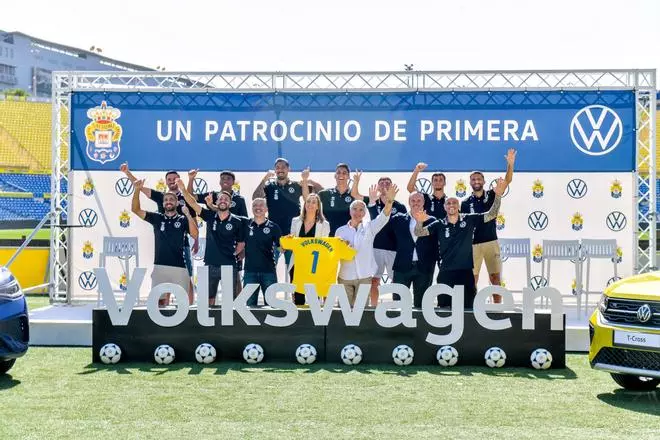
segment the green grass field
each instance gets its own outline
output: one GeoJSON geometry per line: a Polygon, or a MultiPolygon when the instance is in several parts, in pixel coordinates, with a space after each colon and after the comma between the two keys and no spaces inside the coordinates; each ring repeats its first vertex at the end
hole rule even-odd
{"type": "Polygon", "coordinates": [[[29,311],[39,308],[47,306],[50,304],[49,298],[47,294],[30,294],[26,295],[29,311]]]}
{"type": "MultiPolygon", "coordinates": [[[[20,239],[24,236],[27,237],[32,231],[32,229],[10,229],[6,230],[0,230],[0,239],[20,239]]],[[[49,229],[41,229],[34,238],[35,239],[48,240],[50,237],[50,233],[49,229]]]]}
{"type": "MultiPolygon", "coordinates": [[[[308,367],[278,363],[266,363],[256,368],[240,363],[222,362],[209,366],[185,363],[163,367],[147,363],[119,364],[111,367],[91,363],[90,348],[55,348],[33,347],[0,382],[0,439],[167,439],[171,438],[284,439],[506,439],[660,439],[660,390],[648,393],[629,392],[618,388],[609,375],[589,368],[586,355],[573,353],[567,357],[568,369],[539,372],[529,369],[500,369],[467,367],[445,370],[435,367],[360,366],[355,368],[334,364],[321,364],[308,367]]],[[[47,296],[28,296],[30,310],[47,305],[47,296]]]]}
{"type": "Polygon", "coordinates": [[[660,392],[634,393],[618,389],[607,374],[589,369],[586,355],[568,355],[568,369],[546,372],[523,369],[460,368],[442,371],[439,367],[420,367],[368,366],[353,368],[332,364],[305,367],[288,364],[265,363],[256,369],[245,364],[224,362],[204,367],[194,364],[174,364],[166,368],[150,364],[119,364],[111,367],[91,364],[90,348],[47,348],[33,347],[0,382],[0,439],[166,439],[170,438],[293,439],[500,439],[649,439],[658,438],[660,426],[660,392]]]}

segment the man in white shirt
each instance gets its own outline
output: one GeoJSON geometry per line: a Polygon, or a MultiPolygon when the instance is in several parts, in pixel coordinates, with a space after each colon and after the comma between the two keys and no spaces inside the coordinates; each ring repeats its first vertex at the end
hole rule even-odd
{"type": "MultiPolygon", "coordinates": [[[[335,236],[344,240],[357,252],[355,258],[349,261],[341,260],[338,282],[344,286],[351,306],[354,305],[359,284],[371,285],[371,280],[377,269],[373,248],[374,240],[379,231],[387,224],[398,189],[396,185],[391,185],[386,194],[386,200],[384,208],[380,214],[370,222],[363,221],[367,212],[367,205],[361,200],[354,200],[350,206],[350,221],[337,229],[335,236]]],[[[374,185],[369,189],[370,203],[375,203],[378,198],[378,187],[374,185]]]]}

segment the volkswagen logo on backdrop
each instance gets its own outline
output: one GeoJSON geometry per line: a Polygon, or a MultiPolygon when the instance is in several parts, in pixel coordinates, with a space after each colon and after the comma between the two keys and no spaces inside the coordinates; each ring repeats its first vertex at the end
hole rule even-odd
{"type": "Polygon", "coordinates": [[[531,289],[536,290],[542,287],[546,287],[547,285],[547,280],[545,277],[536,275],[538,276],[533,276],[530,280],[531,289]]]}
{"type": "Polygon", "coordinates": [[[588,188],[586,182],[581,179],[577,178],[571,180],[567,185],[567,192],[569,196],[575,199],[579,199],[584,197],[587,193],[588,188]]]}
{"type": "Polygon", "coordinates": [[[200,178],[195,178],[193,182],[193,194],[200,194],[208,192],[208,187],[207,183],[204,179],[200,178]]]}
{"type": "Polygon", "coordinates": [[[116,181],[115,186],[115,190],[117,194],[123,197],[127,197],[132,195],[134,191],[134,187],[132,182],[126,177],[122,177],[116,181]]]}
{"type": "Polygon", "coordinates": [[[607,215],[606,222],[607,226],[611,231],[617,232],[623,230],[627,224],[627,220],[625,216],[622,212],[614,211],[607,215]]]}
{"type": "Polygon", "coordinates": [[[78,219],[80,224],[85,227],[91,227],[95,226],[98,220],[98,215],[93,209],[87,208],[82,210],[79,214],[78,219]]]}
{"type": "Polygon", "coordinates": [[[431,182],[428,179],[424,178],[421,178],[417,179],[415,187],[416,187],[417,191],[422,192],[420,193],[432,194],[433,191],[431,182]]]}
{"type": "Polygon", "coordinates": [[[623,125],[621,120],[617,113],[610,108],[602,105],[590,105],[579,110],[572,119],[570,126],[570,133],[573,144],[581,151],[587,155],[596,156],[604,155],[612,151],[617,147],[621,140],[623,132],[623,125]]]}
{"type": "Polygon", "coordinates": [[[78,283],[81,288],[88,291],[97,288],[97,279],[94,273],[90,271],[85,271],[80,274],[78,279],[78,283]]]}
{"type": "MultiPolygon", "coordinates": [[[[489,188],[490,190],[494,190],[496,186],[497,182],[496,179],[493,179],[490,184],[489,188]]],[[[506,197],[509,193],[510,187],[508,184],[502,196],[502,198],[506,197]]]]}
{"type": "Polygon", "coordinates": [[[639,322],[644,323],[648,322],[651,318],[652,316],[652,312],[651,307],[647,304],[643,304],[637,311],[636,315],[639,322]]]}
{"type": "Polygon", "coordinates": [[[536,231],[541,231],[545,229],[548,225],[549,221],[547,216],[544,212],[540,211],[535,211],[530,213],[528,217],[528,224],[530,228],[536,231]]]}

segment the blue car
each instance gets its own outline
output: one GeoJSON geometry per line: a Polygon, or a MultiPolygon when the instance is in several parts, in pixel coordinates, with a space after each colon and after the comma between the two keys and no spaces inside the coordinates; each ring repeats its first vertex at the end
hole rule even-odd
{"type": "Polygon", "coordinates": [[[11,369],[15,362],[16,358],[23,356],[28,351],[29,333],[29,325],[27,304],[21,288],[17,280],[8,269],[4,267],[0,267],[0,374],[4,374],[11,369]]]}

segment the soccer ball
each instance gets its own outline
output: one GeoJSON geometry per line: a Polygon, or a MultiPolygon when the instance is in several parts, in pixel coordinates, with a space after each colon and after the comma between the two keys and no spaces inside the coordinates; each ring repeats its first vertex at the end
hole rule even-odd
{"type": "Polygon", "coordinates": [[[105,364],[116,364],[121,358],[122,353],[120,347],[113,343],[108,343],[103,346],[100,350],[99,354],[101,361],[105,364]]]}
{"type": "Polygon", "coordinates": [[[341,358],[344,364],[349,365],[356,365],[360,363],[362,359],[362,351],[357,345],[351,344],[347,344],[341,351],[341,358]]]}
{"type": "Polygon", "coordinates": [[[444,367],[448,367],[456,365],[458,358],[458,353],[456,349],[452,346],[443,346],[438,349],[436,357],[440,365],[444,367]]]}
{"type": "Polygon", "coordinates": [[[169,364],[173,362],[175,358],[175,352],[173,348],[168,345],[164,344],[157,347],[154,353],[154,358],[156,363],[165,365],[169,364]]]}
{"type": "Polygon", "coordinates": [[[215,361],[216,357],[216,350],[214,346],[208,343],[202,343],[196,348],[195,353],[195,357],[197,361],[202,364],[209,364],[215,361]]]}
{"type": "Polygon", "coordinates": [[[295,352],[297,361],[301,364],[311,364],[315,362],[317,355],[317,351],[313,345],[307,344],[302,344],[297,348],[296,353],[295,352]]]}
{"type": "Polygon", "coordinates": [[[409,365],[413,362],[414,354],[413,349],[406,345],[400,345],[395,347],[392,353],[393,360],[396,365],[403,366],[409,365]]]}
{"type": "Polygon", "coordinates": [[[485,359],[486,365],[492,368],[500,368],[505,364],[506,360],[506,353],[501,348],[497,347],[490,347],[485,353],[485,359]]]}
{"type": "Polygon", "coordinates": [[[262,347],[258,344],[254,343],[250,343],[245,347],[243,352],[243,356],[246,362],[250,364],[255,364],[259,363],[263,360],[264,356],[264,351],[262,347]]]}
{"type": "Polygon", "coordinates": [[[538,348],[531,353],[530,360],[532,365],[535,369],[544,370],[550,368],[553,359],[551,353],[547,350],[543,348],[538,348]]]}

